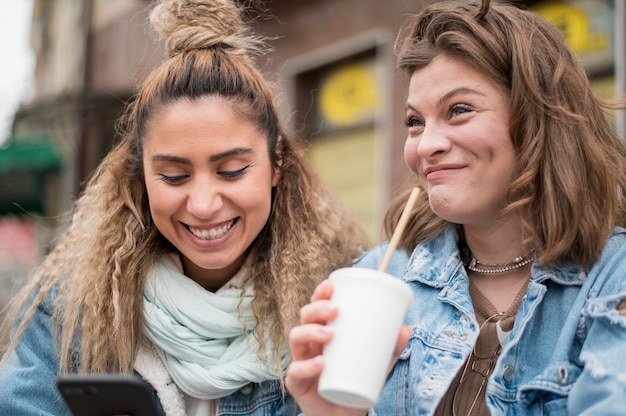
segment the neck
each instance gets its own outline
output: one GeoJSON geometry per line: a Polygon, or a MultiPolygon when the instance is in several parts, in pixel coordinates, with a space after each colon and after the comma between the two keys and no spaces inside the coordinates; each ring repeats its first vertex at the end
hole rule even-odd
{"type": "Polygon", "coordinates": [[[466,264],[467,269],[477,273],[488,274],[504,273],[524,267],[531,263],[533,260],[533,253],[532,251],[522,256],[519,256],[512,260],[500,263],[490,263],[482,261],[473,256],[471,252],[468,252],[467,256],[469,259],[466,264]]]}
{"type": "MultiPolygon", "coordinates": [[[[483,226],[477,227],[467,225],[463,226],[463,231],[465,243],[471,255],[484,264],[502,264],[510,262],[519,257],[526,255],[530,250],[523,245],[523,236],[521,225],[516,221],[499,221],[496,225],[487,227],[483,226]]],[[[467,258],[468,263],[472,258],[467,258]]]]}

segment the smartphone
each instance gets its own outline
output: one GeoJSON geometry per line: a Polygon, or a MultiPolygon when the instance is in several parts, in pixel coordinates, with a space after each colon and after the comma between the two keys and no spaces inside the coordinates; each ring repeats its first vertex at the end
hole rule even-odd
{"type": "Polygon", "coordinates": [[[56,381],[57,387],[73,416],[164,416],[164,412],[157,403],[157,399],[152,387],[138,376],[134,375],[111,374],[93,375],[69,374],[58,376],[56,381]]]}

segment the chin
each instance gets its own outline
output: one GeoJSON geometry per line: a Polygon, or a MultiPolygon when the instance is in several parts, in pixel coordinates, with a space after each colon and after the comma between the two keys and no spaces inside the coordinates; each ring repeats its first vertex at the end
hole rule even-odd
{"type": "Polygon", "coordinates": [[[430,192],[429,195],[429,203],[431,208],[434,213],[443,218],[445,218],[447,213],[454,210],[452,209],[455,204],[451,200],[446,194],[442,194],[437,192],[430,192]]]}
{"type": "Polygon", "coordinates": [[[431,208],[436,215],[446,221],[452,223],[458,224],[462,224],[466,221],[466,217],[465,212],[461,212],[461,211],[450,206],[442,207],[443,206],[433,207],[431,204],[431,208]]]}

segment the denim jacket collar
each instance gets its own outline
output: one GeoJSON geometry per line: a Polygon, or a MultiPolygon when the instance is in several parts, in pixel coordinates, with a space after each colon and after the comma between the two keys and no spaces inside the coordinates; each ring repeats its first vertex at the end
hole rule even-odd
{"type": "MultiPolygon", "coordinates": [[[[415,249],[410,257],[404,279],[409,282],[414,281],[428,285],[435,288],[443,288],[452,284],[455,277],[463,269],[463,265],[458,248],[458,234],[455,225],[451,224],[437,237],[422,244],[415,249]],[[432,253],[441,253],[442,255],[436,256],[432,253]]],[[[538,283],[550,280],[565,286],[578,286],[582,285],[586,277],[585,271],[571,261],[561,266],[555,266],[550,269],[540,265],[533,263],[531,271],[531,281],[538,283]]]]}

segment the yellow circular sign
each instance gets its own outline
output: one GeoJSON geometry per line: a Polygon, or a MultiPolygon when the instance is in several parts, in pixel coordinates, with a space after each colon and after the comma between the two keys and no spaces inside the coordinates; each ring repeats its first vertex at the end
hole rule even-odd
{"type": "Polygon", "coordinates": [[[374,117],[376,108],[376,80],[372,67],[364,64],[350,64],[339,68],[330,74],[321,86],[319,97],[319,106],[322,117],[330,123],[338,127],[347,127],[370,120],[374,117]]]}
{"type": "Polygon", "coordinates": [[[576,52],[581,53],[603,50],[609,46],[609,40],[606,33],[593,33],[592,30],[591,20],[585,11],[575,6],[559,3],[545,2],[532,9],[551,23],[556,26],[566,39],[568,43],[576,52]]]}

